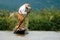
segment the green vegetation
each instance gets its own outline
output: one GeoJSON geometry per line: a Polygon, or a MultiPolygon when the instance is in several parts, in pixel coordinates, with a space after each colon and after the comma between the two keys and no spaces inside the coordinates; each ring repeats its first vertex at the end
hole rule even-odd
{"type": "Polygon", "coordinates": [[[0,10],[0,16],[1,14],[0,19],[0,30],[13,30],[13,29],[17,24],[18,20],[17,19],[16,14],[14,14],[6,10],[0,10]],[[9,16],[14,15],[11,17],[9,16]]]}
{"type": "MultiPolygon", "coordinates": [[[[50,9],[43,9],[39,11],[34,11],[33,9],[29,15],[29,29],[32,30],[41,30],[46,31],[44,30],[49,31],[60,31],[60,10],[54,8],[50,9]]],[[[3,10],[0,10],[0,30],[13,30],[14,27],[18,24],[17,13],[16,12],[12,12],[15,14],[11,17],[10,18],[10,14],[13,14],[11,13],[10,12],[6,10],[7,11],[3,10]]]]}

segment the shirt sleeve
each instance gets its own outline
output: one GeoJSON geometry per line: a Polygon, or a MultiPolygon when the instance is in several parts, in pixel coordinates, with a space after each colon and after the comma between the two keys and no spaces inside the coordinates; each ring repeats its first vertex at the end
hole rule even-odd
{"type": "Polygon", "coordinates": [[[23,6],[19,8],[19,13],[22,14],[26,14],[28,13],[24,10],[26,10],[25,6],[23,6]]]}

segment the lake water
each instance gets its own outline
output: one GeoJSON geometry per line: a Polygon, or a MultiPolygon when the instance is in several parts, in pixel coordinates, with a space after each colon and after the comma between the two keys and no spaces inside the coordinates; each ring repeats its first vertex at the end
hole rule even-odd
{"type": "Polygon", "coordinates": [[[6,9],[14,11],[12,10],[18,10],[18,9],[22,4],[27,3],[31,4],[32,9],[34,9],[38,10],[39,8],[39,10],[43,8],[49,8],[54,7],[58,9],[60,9],[60,0],[0,0],[0,9],[6,9]]]}

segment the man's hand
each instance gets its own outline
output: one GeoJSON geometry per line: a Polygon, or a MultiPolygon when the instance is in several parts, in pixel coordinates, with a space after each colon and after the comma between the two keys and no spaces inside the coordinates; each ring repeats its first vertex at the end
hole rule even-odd
{"type": "Polygon", "coordinates": [[[31,9],[29,9],[28,8],[27,13],[30,13],[31,9]]]}
{"type": "Polygon", "coordinates": [[[26,12],[29,13],[30,13],[30,11],[26,12]]]}

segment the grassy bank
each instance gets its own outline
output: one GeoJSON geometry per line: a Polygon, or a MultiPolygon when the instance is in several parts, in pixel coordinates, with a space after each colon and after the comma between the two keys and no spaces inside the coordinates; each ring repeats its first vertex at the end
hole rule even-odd
{"type": "MultiPolygon", "coordinates": [[[[29,15],[29,29],[32,30],[42,30],[46,31],[44,30],[49,31],[60,31],[60,10],[58,10],[53,8],[51,9],[43,9],[39,11],[34,11],[33,9],[29,15]]],[[[0,30],[11,30],[18,24],[17,13],[18,12],[12,12],[12,13],[6,10],[0,10],[0,30]],[[11,15],[15,15],[11,17],[10,18],[11,15]]]]}

